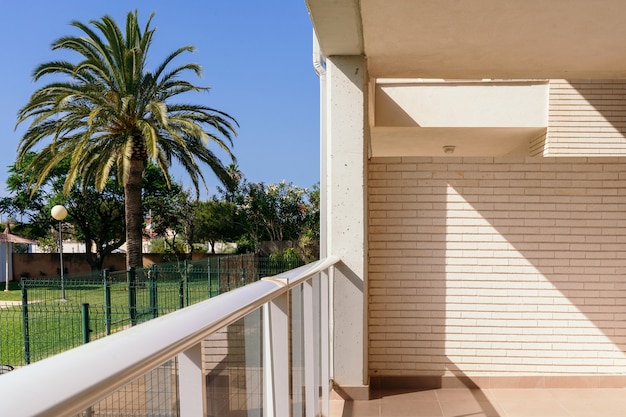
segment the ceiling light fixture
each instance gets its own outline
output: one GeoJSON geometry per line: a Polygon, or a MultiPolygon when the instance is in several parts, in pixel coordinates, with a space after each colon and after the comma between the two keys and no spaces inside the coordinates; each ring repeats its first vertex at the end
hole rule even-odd
{"type": "Polygon", "coordinates": [[[454,153],[455,149],[455,146],[451,145],[445,145],[447,146],[443,146],[444,153],[446,154],[450,154],[454,153]]]}

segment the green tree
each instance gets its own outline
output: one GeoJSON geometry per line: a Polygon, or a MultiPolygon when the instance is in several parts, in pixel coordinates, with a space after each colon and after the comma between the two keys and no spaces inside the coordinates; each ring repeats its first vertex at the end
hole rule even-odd
{"type": "Polygon", "coordinates": [[[151,72],[145,66],[155,29],[150,29],[151,15],[142,31],[136,11],[126,16],[125,34],[110,16],[91,22],[93,28],[77,21],[72,23],[84,36],[64,36],[53,43],[52,50],[66,50],[79,54],[79,62],[55,61],[42,64],[33,71],[35,82],[50,75],[53,81],[34,92],[25,106],[18,111],[18,125],[30,119],[30,125],[19,144],[17,166],[32,174],[30,186],[35,191],[60,161],[70,157],[70,164],[63,191],[68,194],[77,180],[94,184],[98,191],[104,188],[113,170],[118,181],[124,188],[125,215],[128,267],[142,266],[142,179],[146,165],[150,160],[161,170],[166,181],[170,182],[169,169],[174,159],[189,173],[197,194],[201,183],[207,185],[198,161],[208,166],[227,187],[232,182],[227,169],[216,154],[207,147],[212,142],[234,160],[231,148],[237,122],[227,114],[206,106],[181,102],[178,96],[183,93],[209,90],[182,79],[188,71],[200,76],[201,66],[191,63],[172,68],[173,61],[183,53],[194,51],[192,46],[184,46],[171,53],[151,72]],[[36,158],[30,161],[26,158],[30,151],[42,147],[36,158]]]}
{"type": "Polygon", "coordinates": [[[237,214],[235,220],[244,231],[243,241],[250,242],[253,251],[258,250],[261,241],[297,241],[307,221],[307,215],[311,212],[307,207],[306,197],[308,190],[285,181],[269,184],[249,182],[242,177],[236,187],[229,191],[221,190],[225,200],[235,204],[237,214]]]}
{"type": "MultiPolygon", "coordinates": [[[[57,204],[63,204],[68,211],[68,216],[63,222],[67,227],[66,233],[85,244],[86,251],[85,258],[93,270],[101,269],[106,256],[125,243],[123,189],[111,178],[102,190],[97,190],[92,186],[87,185],[80,189],[76,184],[66,195],[62,192],[69,165],[69,158],[60,162],[54,170],[50,172],[46,178],[41,180],[41,185],[35,193],[31,193],[29,187],[31,172],[27,173],[13,165],[10,169],[10,174],[7,180],[7,190],[11,192],[11,196],[0,199],[0,207],[4,212],[20,216],[20,223],[15,229],[28,238],[39,240],[42,247],[50,246],[45,242],[54,242],[50,249],[57,250],[57,222],[51,217],[50,208],[57,204]]],[[[26,158],[30,161],[37,157],[37,152],[29,152],[26,158]]]]}
{"type": "Polygon", "coordinates": [[[194,206],[194,220],[193,224],[194,232],[194,237],[196,242],[209,242],[211,253],[215,254],[215,244],[218,242],[232,242],[237,241],[241,234],[241,229],[238,227],[236,219],[236,208],[234,203],[225,201],[221,201],[215,198],[205,201],[197,201],[194,206]]]}
{"type": "MultiPolygon", "coordinates": [[[[2,211],[13,216],[19,215],[20,223],[14,229],[24,236],[34,240],[39,240],[42,247],[50,246],[46,242],[54,242],[50,249],[57,250],[56,236],[58,223],[51,217],[50,208],[56,204],[62,204],[67,208],[69,216],[63,223],[70,227],[65,231],[77,240],[85,243],[87,261],[94,270],[101,269],[105,257],[124,243],[124,216],[123,191],[115,181],[109,180],[103,190],[96,190],[92,185],[81,188],[74,186],[67,195],[63,195],[62,190],[70,160],[64,160],[42,181],[42,185],[32,194],[29,188],[30,177],[34,173],[27,173],[13,164],[10,168],[10,174],[7,180],[7,189],[12,195],[0,199],[0,207],[2,211]]],[[[26,156],[29,161],[37,157],[36,152],[31,152],[26,156]]]]}
{"type": "MultiPolygon", "coordinates": [[[[48,233],[52,223],[49,213],[45,215],[42,214],[44,210],[48,196],[48,192],[43,189],[39,189],[35,192],[30,192],[29,183],[33,181],[33,174],[28,174],[21,168],[14,164],[9,167],[9,175],[6,182],[6,189],[11,195],[6,197],[0,198],[0,211],[5,214],[15,219],[20,223],[24,224],[24,219],[28,220],[28,227],[21,227],[23,235],[29,239],[36,240],[44,236],[48,233]]],[[[25,156],[26,161],[31,161],[36,156],[36,152],[31,152],[25,156]]],[[[62,168],[57,167],[53,173],[56,174],[62,171],[62,168]]]]}
{"type": "Polygon", "coordinates": [[[49,208],[57,202],[63,204],[68,211],[68,216],[65,222],[72,226],[72,231],[75,239],[85,243],[85,258],[93,271],[102,270],[106,256],[118,249],[125,243],[124,212],[123,192],[114,179],[110,179],[101,191],[92,186],[88,186],[81,188],[73,187],[67,195],[56,194],[51,201],[49,208]]]}
{"type": "MultiPolygon", "coordinates": [[[[85,185],[81,188],[76,183],[67,195],[62,192],[69,164],[69,160],[64,160],[48,177],[34,195],[29,194],[28,181],[23,172],[12,166],[7,181],[7,189],[11,192],[11,196],[0,199],[0,209],[11,216],[20,215],[21,221],[12,229],[18,234],[40,242],[40,246],[57,251],[57,222],[51,218],[50,208],[58,203],[64,205],[68,211],[68,216],[63,223],[66,227],[64,234],[84,243],[86,250],[86,260],[94,271],[102,269],[106,256],[122,246],[125,241],[124,216],[124,190],[112,176],[102,190],[98,190],[92,185],[85,185]]],[[[176,213],[171,202],[182,190],[182,186],[175,182],[168,186],[160,170],[152,164],[148,164],[143,181],[144,212],[154,212],[159,218],[168,216],[159,212],[160,208],[171,213],[176,213]]],[[[28,158],[34,158],[37,154],[33,152],[28,158]]]]}
{"type": "Polygon", "coordinates": [[[164,240],[162,242],[166,247],[165,253],[172,254],[176,260],[190,258],[193,239],[193,221],[194,223],[193,202],[189,192],[185,191],[178,184],[176,192],[162,193],[157,196],[153,195],[146,197],[147,206],[150,207],[150,227],[149,232],[151,237],[158,237],[164,240]]]}
{"type": "Polygon", "coordinates": [[[320,191],[319,184],[315,184],[307,193],[307,201],[303,208],[305,217],[298,241],[298,247],[302,257],[307,263],[319,259],[320,253],[320,191]]]}

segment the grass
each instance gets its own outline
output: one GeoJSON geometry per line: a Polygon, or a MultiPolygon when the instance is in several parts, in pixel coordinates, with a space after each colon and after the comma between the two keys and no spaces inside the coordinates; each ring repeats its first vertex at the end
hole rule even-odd
{"type": "MultiPolygon", "coordinates": [[[[29,359],[26,358],[22,305],[0,308],[0,364],[22,365],[28,362],[33,362],[83,344],[82,315],[81,306],[89,303],[90,333],[90,341],[107,335],[107,316],[104,287],[100,282],[79,282],[65,281],[65,300],[61,300],[61,291],[57,281],[39,281],[27,289],[28,303],[29,359]]],[[[131,325],[130,317],[128,284],[124,281],[111,283],[111,294],[109,332],[113,333],[131,325]]],[[[173,276],[168,279],[160,280],[157,288],[158,300],[158,317],[181,308],[180,279],[173,276]]],[[[188,282],[183,288],[182,303],[183,307],[209,298],[206,278],[198,281],[188,282]]],[[[138,323],[155,317],[155,313],[150,304],[150,289],[148,285],[143,285],[136,289],[136,310],[138,323]]],[[[8,293],[0,292],[0,305],[5,301],[21,301],[21,290],[17,284],[8,293]]],[[[217,289],[214,284],[211,289],[211,294],[217,294],[217,289]]]]}
{"type": "Polygon", "coordinates": [[[6,364],[15,365],[23,363],[23,330],[21,316],[21,306],[0,308],[0,364],[6,364]]]}
{"type": "MultiPolygon", "coordinates": [[[[130,326],[129,292],[125,274],[111,274],[110,320],[107,320],[104,285],[97,279],[92,279],[90,275],[65,280],[65,300],[61,300],[61,292],[58,279],[41,279],[30,281],[28,289],[28,322],[30,363],[83,344],[81,306],[89,303],[90,341],[106,336],[108,332],[115,332],[130,326]]],[[[241,268],[223,269],[221,273],[213,274],[209,292],[206,268],[202,267],[188,271],[189,276],[181,291],[181,267],[175,264],[168,269],[160,267],[157,280],[157,312],[150,306],[151,292],[148,281],[136,289],[136,313],[137,323],[168,313],[209,298],[209,294],[214,295],[244,285],[244,274],[241,268]],[[217,275],[222,278],[218,289],[217,275]]],[[[21,304],[0,309],[0,363],[18,366],[27,364],[24,331],[24,316],[21,304]]],[[[22,295],[19,283],[10,282],[10,292],[0,291],[0,305],[5,301],[21,301],[22,295]]],[[[247,274],[245,281],[255,280],[254,274],[247,274]]]]}
{"type": "Polygon", "coordinates": [[[0,283],[0,305],[2,301],[21,301],[21,290],[19,286],[19,282],[11,281],[9,283],[9,291],[4,291],[5,287],[5,282],[0,283]]]}

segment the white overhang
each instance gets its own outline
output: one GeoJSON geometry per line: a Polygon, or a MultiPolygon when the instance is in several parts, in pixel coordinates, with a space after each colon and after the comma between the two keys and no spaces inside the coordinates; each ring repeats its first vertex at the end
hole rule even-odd
{"type": "Polygon", "coordinates": [[[445,147],[453,146],[455,156],[501,156],[528,155],[533,142],[545,136],[548,124],[548,83],[542,80],[512,81],[485,81],[413,80],[394,80],[378,79],[372,86],[373,92],[370,96],[370,152],[372,156],[437,156],[445,154],[445,147]]]}
{"type": "Polygon", "coordinates": [[[622,78],[626,77],[626,24],[626,3],[622,0],[360,0],[306,0],[323,55],[363,55],[367,56],[369,75],[373,78],[449,78],[482,79],[622,78]]]}

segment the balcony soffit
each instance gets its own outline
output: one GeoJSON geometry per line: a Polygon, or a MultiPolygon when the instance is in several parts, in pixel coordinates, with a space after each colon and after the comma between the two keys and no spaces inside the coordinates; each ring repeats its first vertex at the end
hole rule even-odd
{"type": "Polygon", "coordinates": [[[374,78],[412,77],[435,78],[497,78],[504,79],[535,78],[626,78],[626,26],[622,18],[626,13],[626,2],[618,0],[361,0],[306,0],[323,55],[367,55],[369,75],[374,78]]]}

